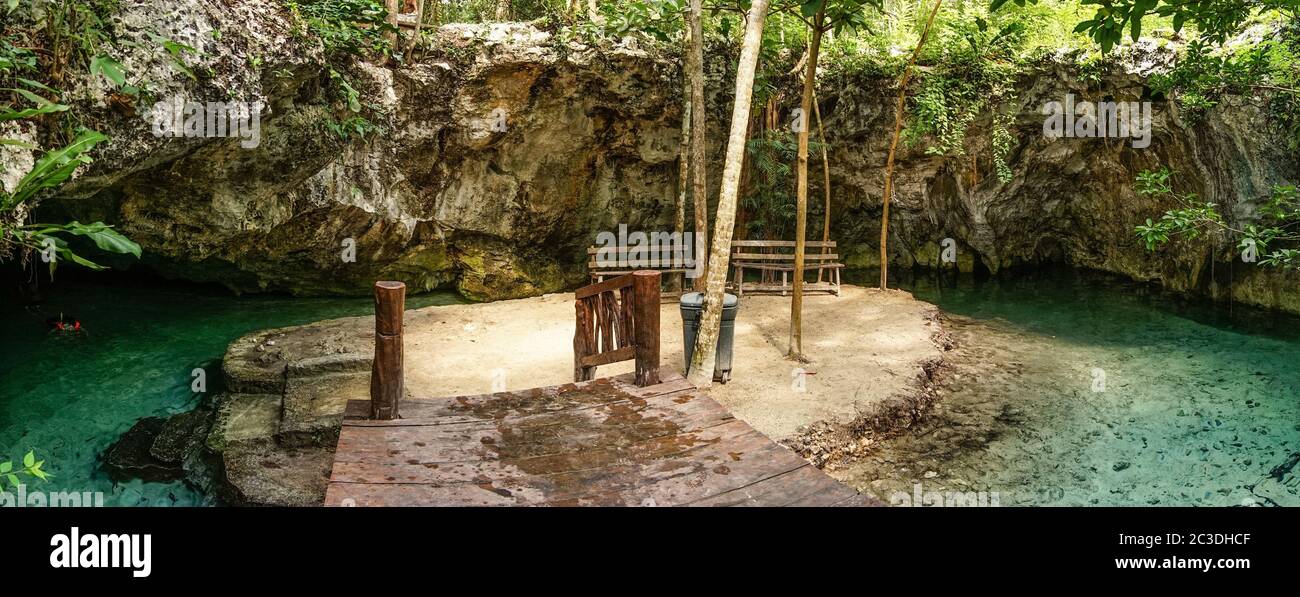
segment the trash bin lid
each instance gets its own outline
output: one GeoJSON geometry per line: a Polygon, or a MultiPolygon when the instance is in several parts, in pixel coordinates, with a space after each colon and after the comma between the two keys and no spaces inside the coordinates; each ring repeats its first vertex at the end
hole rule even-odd
{"type": "MultiPolygon", "coordinates": [[[[692,292],[681,295],[680,304],[683,307],[699,309],[703,309],[704,294],[699,292],[692,292]]],[[[729,293],[724,295],[724,309],[738,306],[738,296],[729,293]]]]}

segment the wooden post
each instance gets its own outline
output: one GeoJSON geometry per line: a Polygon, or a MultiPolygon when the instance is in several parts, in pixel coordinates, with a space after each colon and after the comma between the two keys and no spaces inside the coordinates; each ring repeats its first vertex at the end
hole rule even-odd
{"type": "Polygon", "coordinates": [[[653,270],[640,270],[633,273],[635,356],[635,384],[641,387],[658,384],[660,380],[659,370],[660,362],[660,296],[661,272],[653,270]]]}
{"type": "Polygon", "coordinates": [[[374,284],[375,303],[375,344],[370,391],[371,397],[371,418],[377,420],[393,420],[399,417],[399,401],[404,393],[403,372],[403,318],[406,287],[402,282],[381,281],[374,284]]]}

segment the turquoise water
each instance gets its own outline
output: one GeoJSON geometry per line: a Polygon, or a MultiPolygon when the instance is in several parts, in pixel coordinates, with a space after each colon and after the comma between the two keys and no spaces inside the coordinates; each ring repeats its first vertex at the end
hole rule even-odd
{"type": "MultiPolygon", "coordinates": [[[[220,384],[220,360],[228,344],[246,332],[374,312],[371,299],[307,299],[280,297],[237,297],[212,288],[157,283],[109,285],[80,283],[57,285],[36,314],[7,295],[0,307],[0,420],[0,461],[19,458],[31,448],[47,463],[44,468],[55,476],[46,483],[28,483],[29,489],[51,491],[103,492],[105,505],[181,506],[207,504],[207,498],[181,483],[112,482],[98,465],[99,454],[141,417],[169,414],[191,409],[202,396],[190,392],[192,369],[206,368],[209,393],[220,384]],[[79,319],[88,331],[83,337],[64,337],[48,332],[44,320],[62,311],[79,319]]],[[[408,298],[408,308],[461,302],[451,293],[436,293],[408,298]]]]}
{"type": "Polygon", "coordinates": [[[1300,467],[1294,464],[1300,449],[1300,319],[1250,308],[1176,298],[1151,287],[1096,274],[1059,271],[984,281],[922,277],[899,284],[951,316],[947,326],[958,346],[949,355],[953,373],[942,382],[933,417],[918,429],[884,443],[875,454],[849,467],[843,476],[886,499],[897,491],[978,491],[999,493],[1001,505],[1300,505],[1300,467]]]}
{"type": "MultiPolygon", "coordinates": [[[[1176,298],[1148,287],[1106,277],[1063,271],[992,281],[913,279],[899,284],[946,311],[957,348],[948,354],[953,368],[940,387],[941,398],[925,424],[876,448],[871,455],[835,474],[887,500],[896,491],[997,491],[1002,505],[1239,505],[1245,503],[1300,505],[1294,472],[1272,475],[1300,446],[1300,320],[1239,306],[1230,309],[1176,298]]],[[[233,296],[211,288],[159,283],[106,285],[84,283],[59,285],[37,315],[7,297],[0,308],[0,454],[13,459],[33,448],[55,477],[38,488],[55,491],[102,491],[107,505],[204,505],[208,499],[180,483],[112,482],[99,468],[98,455],[140,417],[181,412],[201,399],[190,391],[191,369],[207,368],[211,392],[220,376],[218,362],[230,342],[246,332],[372,312],[370,299],[307,299],[233,296]],[[45,330],[44,319],[61,311],[75,315],[89,330],[83,338],[57,337],[45,330]]],[[[411,298],[409,307],[459,302],[445,293],[411,298]]]]}

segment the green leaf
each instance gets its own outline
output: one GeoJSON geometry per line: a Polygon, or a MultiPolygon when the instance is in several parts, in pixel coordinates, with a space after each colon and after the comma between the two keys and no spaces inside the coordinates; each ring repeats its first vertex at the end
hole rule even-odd
{"type": "Polygon", "coordinates": [[[26,468],[32,468],[35,464],[35,456],[33,451],[29,451],[23,458],[23,466],[26,468]]]}
{"type": "Polygon", "coordinates": [[[0,121],[8,121],[25,119],[44,114],[64,111],[68,109],[68,106],[53,104],[37,108],[31,108],[18,111],[6,110],[0,113],[0,121]]]}
{"type": "Polygon", "coordinates": [[[1141,34],[1141,17],[1134,15],[1131,22],[1131,39],[1134,41],[1138,41],[1141,34]]]}
{"type": "Polygon", "coordinates": [[[58,91],[37,81],[20,77],[15,77],[19,82],[30,87],[43,90],[54,94],[58,94],[58,91]]]}
{"type": "Polygon", "coordinates": [[[16,488],[21,484],[19,478],[14,474],[9,474],[5,476],[11,484],[16,488]]]}
{"type": "Polygon", "coordinates": [[[1073,31],[1075,33],[1080,33],[1094,26],[1098,22],[1094,19],[1081,22],[1077,25],[1073,31]]]}
{"type": "Polygon", "coordinates": [[[29,143],[16,139],[4,138],[0,138],[0,145],[21,147],[25,149],[34,150],[38,149],[38,147],[29,143]]]}
{"type": "MultiPolygon", "coordinates": [[[[82,266],[95,271],[101,271],[108,268],[84,258],[67,248],[61,248],[57,251],[62,257],[82,266]]],[[[57,261],[51,261],[52,266],[57,261]]]]}
{"type": "Polygon", "coordinates": [[[9,91],[17,93],[38,106],[45,106],[54,103],[49,100],[32,92],[23,89],[15,88],[6,88],[2,91],[9,91]]]}
{"type": "Polygon", "coordinates": [[[92,59],[90,67],[91,73],[101,75],[119,87],[125,84],[125,76],[122,65],[111,57],[105,54],[101,54],[92,59]]]}
{"type": "Polygon", "coordinates": [[[70,106],[55,103],[43,97],[24,89],[10,88],[2,88],[0,91],[15,92],[33,103],[38,107],[19,110],[4,108],[0,113],[0,121],[6,121],[24,119],[43,114],[66,111],[70,106]]]}
{"type": "Polygon", "coordinates": [[[66,231],[74,234],[89,237],[101,250],[121,254],[131,254],[138,258],[141,256],[141,247],[102,222],[96,222],[92,224],[82,224],[75,221],[65,225],[66,231]]]}
{"type": "Polygon", "coordinates": [[[1005,4],[1007,0],[992,0],[988,11],[992,12],[996,11],[1005,4]]]}
{"type": "Polygon", "coordinates": [[[106,136],[95,131],[83,130],[71,144],[60,149],[47,153],[39,159],[33,168],[17,185],[10,201],[11,205],[0,206],[2,208],[22,203],[42,190],[57,186],[67,180],[75,169],[82,164],[90,162],[90,158],[81,154],[90,150],[97,144],[109,140],[106,136]]]}
{"type": "Polygon", "coordinates": [[[11,461],[8,461],[0,463],[0,474],[7,473],[12,470],[13,465],[11,461]]]}

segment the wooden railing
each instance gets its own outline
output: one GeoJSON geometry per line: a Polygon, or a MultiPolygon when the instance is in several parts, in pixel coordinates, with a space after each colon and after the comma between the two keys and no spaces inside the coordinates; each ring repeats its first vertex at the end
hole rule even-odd
{"type": "Polygon", "coordinates": [[[652,270],[641,270],[579,289],[575,294],[576,326],[574,340],[574,368],[575,382],[594,379],[597,366],[635,359],[635,383],[642,387],[659,383],[660,341],[660,290],[661,272],[652,270]]]}
{"type": "Polygon", "coordinates": [[[375,346],[370,387],[371,403],[371,418],[377,420],[393,420],[399,417],[399,401],[404,392],[403,365],[403,323],[405,286],[402,282],[381,281],[374,284],[375,305],[375,346]]]}

